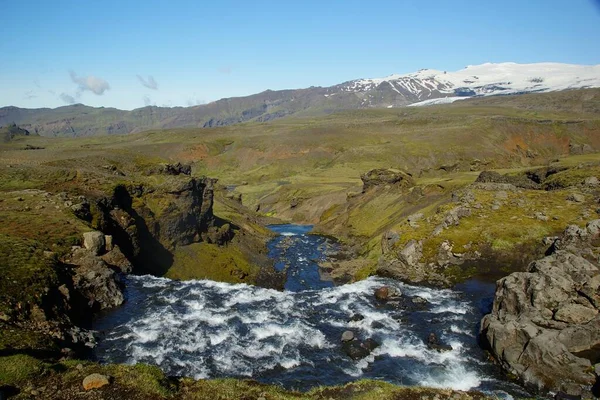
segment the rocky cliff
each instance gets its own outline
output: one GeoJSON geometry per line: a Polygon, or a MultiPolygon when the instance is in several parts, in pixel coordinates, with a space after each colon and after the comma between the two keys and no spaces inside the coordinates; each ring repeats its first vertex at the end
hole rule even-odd
{"type": "Polygon", "coordinates": [[[141,175],[130,175],[113,166],[106,166],[100,177],[95,169],[93,178],[81,177],[75,185],[57,183],[55,188],[66,192],[31,190],[1,193],[0,206],[4,228],[0,235],[0,351],[17,352],[23,350],[57,354],[61,352],[80,351],[94,344],[94,339],[88,331],[93,313],[118,306],[124,302],[122,276],[127,273],[165,275],[175,266],[180,267],[188,262],[187,278],[208,278],[277,285],[269,271],[274,270],[265,257],[246,255],[265,246],[262,238],[215,216],[213,211],[215,179],[191,176],[189,167],[176,164],[166,164],[150,168],[141,175]],[[190,250],[208,252],[222,262],[213,264],[190,250]],[[238,273],[241,268],[257,271],[254,275],[238,273]],[[177,256],[186,251],[193,255],[182,261],[177,256]]]}
{"type": "Polygon", "coordinates": [[[589,222],[585,230],[572,225],[559,237],[554,239],[547,256],[530,264],[526,272],[517,272],[498,280],[492,312],[483,318],[481,325],[482,339],[494,356],[507,371],[514,374],[527,385],[538,390],[562,391],[572,395],[592,392],[598,396],[600,360],[600,270],[598,266],[598,250],[594,245],[599,240],[600,220],[589,222]]]}

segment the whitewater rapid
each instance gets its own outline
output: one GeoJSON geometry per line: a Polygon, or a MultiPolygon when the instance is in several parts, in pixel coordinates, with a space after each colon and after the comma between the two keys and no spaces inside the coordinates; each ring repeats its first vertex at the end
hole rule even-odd
{"type": "MultiPolygon", "coordinates": [[[[120,308],[99,318],[93,327],[103,335],[95,354],[101,362],[156,364],[169,375],[199,378],[244,377],[303,391],[315,386],[340,384],[361,378],[381,379],[392,383],[464,390],[475,389],[504,393],[519,393],[519,388],[503,380],[496,367],[487,361],[483,352],[477,345],[478,322],[490,303],[490,286],[473,282],[455,290],[418,287],[383,278],[370,278],[364,281],[335,287],[282,292],[241,284],[235,285],[204,280],[182,282],[148,276],[130,276],[127,280],[127,303],[120,308]],[[371,354],[361,360],[353,360],[343,352],[340,339],[345,330],[352,330],[360,340],[373,339],[380,344],[371,354]],[[374,290],[384,285],[391,286],[403,293],[400,301],[381,303],[374,298],[374,290]],[[430,332],[435,333],[442,343],[452,346],[452,350],[444,352],[429,349],[425,342],[430,332]],[[425,299],[427,303],[417,304],[412,299],[425,299]]],[[[293,240],[308,240],[304,234],[290,235],[293,240]]],[[[280,253],[290,255],[290,246],[285,246],[280,253]]]]}

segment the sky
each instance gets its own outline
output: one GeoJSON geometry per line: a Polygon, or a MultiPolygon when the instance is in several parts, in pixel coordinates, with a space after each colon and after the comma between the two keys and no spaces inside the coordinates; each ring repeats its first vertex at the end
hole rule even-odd
{"type": "Polygon", "coordinates": [[[424,68],[452,71],[487,62],[600,64],[600,0],[413,0],[313,0],[295,1],[117,0],[62,1],[35,0],[0,0],[3,18],[0,27],[0,53],[4,56],[0,66],[0,107],[10,105],[28,108],[57,107],[75,103],[124,109],[132,109],[147,106],[191,106],[229,97],[250,95],[261,91],[333,85],[353,79],[381,77],[396,73],[409,73],[424,68]]]}

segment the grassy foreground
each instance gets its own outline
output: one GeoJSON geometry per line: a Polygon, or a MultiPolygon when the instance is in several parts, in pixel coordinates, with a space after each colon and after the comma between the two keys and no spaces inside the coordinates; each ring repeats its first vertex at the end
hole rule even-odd
{"type": "Polygon", "coordinates": [[[202,400],[215,399],[225,400],[246,399],[286,400],[291,399],[303,400],[315,399],[383,399],[409,400],[416,399],[481,399],[486,397],[480,393],[398,386],[379,381],[361,380],[343,386],[315,388],[305,393],[285,390],[276,386],[262,384],[255,381],[234,379],[195,380],[188,378],[168,378],[156,367],[140,364],[134,366],[118,365],[100,365],[84,361],[74,360],[50,364],[25,355],[16,355],[7,357],[0,357],[0,385],[10,385],[16,395],[15,399],[43,398],[52,399],[194,399],[202,400]],[[91,373],[99,373],[110,377],[110,384],[102,388],[85,392],[82,387],[82,380],[91,373]]]}

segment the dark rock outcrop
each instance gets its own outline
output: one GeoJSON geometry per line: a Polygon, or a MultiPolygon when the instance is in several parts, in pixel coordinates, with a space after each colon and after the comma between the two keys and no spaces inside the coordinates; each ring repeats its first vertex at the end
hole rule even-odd
{"type": "Polygon", "coordinates": [[[363,183],[363,193],[373,187],[376,187],[390,185],[401,188],[406,188],[413,187],[415,183],[414,179],[408,174],[401,171],[389,169],[374,169],[360,176],[363,183]]]}
{"type": "Polygon", "coordinates": [[[527,175],[519,175],[515,176],[507,175],[502,175],[497,172],[493,171],[482,171],[476,180],[476,183],[489,183],[510,184],[520,188],[527,189],[541,189],[540,184],[533,180],[527,175]]]}
{"type": "Polygon", "coordinates": [[[591,369],[600,356],[600,269],[581,255],[580,249],[587,246],[590,259],[596,259],[594,250],[590,248],[591,241],[598,239],[597,232],[593,235],[586,229],[569,227],[555,243],[546,257],[530,264],[527,271],[514,273],[498,281],[492,313],[483,318],[481,326],[482,340],[505,369],[516,375],[527,385],[539,390],[561,391],[573,395],[579,395],[597,381],[591,369]]]}
{"type": "Polygon", "coordinates": [[[151,174],[155,173],[169,175],[187,175],[187,176],[191,175],[191,165],[187,164],[178,163],[172,164],[163,164],[149,171],[151,174]]]}
{"type": "Polygon", "coordinates": [[[185,175],[168,177],[161,185],[150,187],[139,185],[119,185],[114,190],[112,196],[97,199],[93,208],[97,210],[95,217],[97,229],[112,236],[120,251],[141,272],[147,272],[159,275],[164,274],[172,264],[172,252],[175,247],[202,241],[219,244],[224,244],[232,238],[231,227],[226,223],[218,224],[213,212],[213,200],[215,179],[207,178],[190,178],[185,175]]]}
{"type": "Polygon", "coordinates": [[[112,308],[121,305],[124,299],[118,274],[95,252],[84,248],[76,248],[68,261],[73,267],[73,287],[79,294],[83,298],[87,300],[87,307],[95,311],[112,308]]]}

